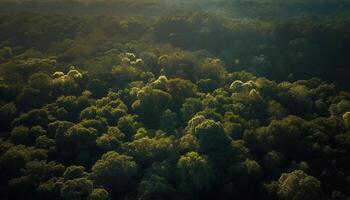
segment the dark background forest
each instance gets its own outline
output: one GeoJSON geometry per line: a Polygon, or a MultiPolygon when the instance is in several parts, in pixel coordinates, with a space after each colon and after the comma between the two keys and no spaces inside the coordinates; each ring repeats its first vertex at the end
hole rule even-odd
{"type": "Polygon", "coordinates": [[[197,199],[290,200],[350,200],[350,1],[346,0],[179,0],[175,1],[163,0],[0,0],[0,199],[101,200],[197,199]]]}

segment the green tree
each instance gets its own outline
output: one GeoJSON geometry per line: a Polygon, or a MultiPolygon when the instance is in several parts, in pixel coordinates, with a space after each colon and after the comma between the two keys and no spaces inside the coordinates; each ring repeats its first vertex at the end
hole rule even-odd
{"type": "Polygon", "coordinates": [[[128,65],[119,65],[112,68],[111,74],[114,81],[117,85],[119,87],[123,87],[131,82],[135,80],[139,77],[140,72],[135,67],[128,65]]]}
{"type": "Polygon", "coordinates": [[[182,156],[181,156],[177,163],[176,172],[177,177],[179,186],[179,190],[184,197],[188,197],[190,196],[196,198],[200,197],[198,195],[210,189],[211,183],[213,179],[214,174],[211,165],[209,161],[206,157],[202,156],[195,152],[190,152],[182,156]]]}
{"type": "Polygon", "coordinates": [[[177,115],[177,114],[173,112],[169,109],[166,109],[162,115],[161,115],[159,123],[160,124],[160,128],[165,131],[170,132],[174,131],[174,130],[177,126],[177,120],[178,122],[177,115]]]}
{"type": "Polygon", "coordinates": [[[59,178],[55,177],[53,178],[40,184],[37,188],[38,195],[40,198],[49,199],[61,199],[61,189],[64,185],[64,180],[63,178],[59,178]]]}
{"type": "Polygon", "coordinates": [[[2,175],[5,177],[10,176],[15,177],[13,176],[20,172],[19,171],[21,168],[25,166],[26,162],[28,162],[31,158],[30,153],[24,146],[20,145],[21,146],[15,146],[8,149],[5,153],[1,155],[0,160],[0,164],[2,173],[7,173],[2,175]]]}
{"type": "Polygon", "coordinates": [[[96,139],[96,141],[97,147],[103,151],[107,152],[108,151],[117,150],[117,148],[121,145],[121,141],[119,140],[117,135],[109,134],[104,134],[102,135],[96,139]]]}
{"type": "Polygon", "coordinates": [[[48,74],[44,73],[36,73],[32,75],[29,78],[28,82],[30,87],[36,89],[40,91],[41,95],[41,97],[46,99],[48,97],[43,95],[46,95],[50,91],[52,82],[51,78],[48,74]]]}
{"type": "Polygon", "coordinates": [[[67,167],[63,174],[63,176],[65,179],[66,180],[74,179],[78,178],[82,178],[84,174],[85,170],[86,169],[82,166],[78,166],[75,165],[67,167]]]}
{"type": "Polygon", "coordinates": [[[161,68],[161,74],[162,74],[168,77],[177,78],[181,78],[189,80],[193,80],[195,76],[195,72],[194,70],[196,66],[196,62],[197,58],[192,54],[189,52],[178,51],[169,55],[164,55],[158,58],[158,64],[161,68]]]}
{"type": "Polygon", "coordinates": [[[196,76],[198,76],[200,80],[201,79],[210,79],[218,81],[221,79],[225,71],[222,61],[219,59],[206,58],[199,66],[196,70],[196,76]]]}
{"type": "Polygon", "coordinates": [[[178,78],[174,78],[176,79],[169,79],[166,83],[166,91],[172,96],[173,100],[172,104],[173,108],[177,111],[181,106],[184,102],[186,98],[189,98],[197,96],[196,95],[197,90],[197,86],[190,81],[178,78]]]}
{"type": "Polygon", "coordinates": [[[186,99],[182,106],[181,111],[180,109],[181,115],[181,117],[184,122],[186,122],[191,119],[194,115],[203,109],[203,106],[201,100],[196,98],[189,98],[187,99],[186,99]]]}
{"type": "Polygon", "coordinates": [[[18,107],[21,109],[25,110],[29,110],[35,108],[37,108],[42,103],[42,99],[40,97],[40,91],[36,89],[32,88],[23,88],[16,98],[16,102],[18,107]]]}
{"type": "Polygon", "coordinates": [[[347,113],[344,113],[342,117],[343,117],[344,122],[347,128],[350,129],[350,112],[345,112],[347,113]]]}
{"type": "Polygon", "coordinates": [[[171,199],[175,192],[174,188],[170,186],[166,178],[156,175],[150,175],[141,180],[141,181],[138,187],[138,198],[147,200],[156,199],[171,199]]]}
{"type": "Polygon", "coordinates": [[[14,198],[25,198],[32,195],[36,195],[35,192],[40,183],[45,182],[51,178],[61,176],[64,170],[64,166],[61,164],[57,164],[52,161],[52,162],[33,160],[35,161],[30,161],[26,163],[25,167],[21,171],[21,176],[17,178],[11,179],[9,182],[9,188],[11,192],[11,196],[14,198]]]}
{"type": "Polygon", "coordinates": [[[13,126],[21,126],[31,127],[39,125],[40,126],[44,128],[46,128],[47,127],[49,122],[48,115],[48,111],[44,109],[34,109],[26,113],[21,114],[19,118],[14,119],[12,123],[13,126]]]}
{"type": "Polygon", "coordinates": [[[168,137],[156,138],[150,138],[146,136],[145,136],[132,142],[128,144],[129,148],[138,162],[143,164],[161,160],[166,159],[172,157],[175,148],[174,147],[173,141],[168,137]]]}
{"type": "Polygon", "coordinates": [[[132,104],[132,108],[139,114],[141,120],[145,122],[152,127],[158,126],[157,125],[158,120],[159,122],[159,113],[162,113],[167,109],[171,107],[171,103],[172,99],[171,95],[166,92],[157,89],[153,89],[149,87],[144,87],[143,89],[138,92],[137,96],[138,100],[137,100],[132,104]]]}
{"type": "Polygon", "coordinates": [[[278,182],[278,190],[277,194],[280,199],[287,200],[299,200],[303,199],[307,200],[322,199],[323,197],[322,191],[321,188],[321,182],[314,177],[307,174],[300,170],[297,170],[290,173],[283,173],[279,179],[278,182]]]}
{"type": "Polygon", "coordinates": [[[27,144],[28,139],[30,132],[29,128],[22,126],[18,126],[20,127],[16,127],[11,131],[9,139],[12,143],[17,144],[27,144]]]}
{"type": "Polygon", "coordinates": [[[137,170],[137,165],[135,161],[134,161],[132,157],[120,154],[114,151],[110,151],[102,155],[101,159],[94,164],[92,168],[92,176],[96,183],[119,192],[124,190],[127,185],[136,174],[137,170]]]}
{"type": "Polygon", "coordinates": [[[61,195],[62,199],[71,200],[76,200],[87,199],[88,195],[89,196],[93,189],[93,183],[92,181],[85,178],[76,178],[78,179],[74,179],[66,181],[61,189],[61,195]]]}
{"type": "Polygon", "coordinates": [[[212,120],[206,120],[201,123],[195,127],[194,135],[198,138],[199,150],[202,153],[208,154],[212,153],[221,149],[223,149],[230,145],[230,139],[226,134],[221,124],[212,120]]]}
{"type": "Polygon", "coordinates": [[[94,188],[90,194],[87,199],[90,200],[108,200],[110,199],[110,195],[109,195],[108,191],[104,190],[106,189],[100,188],[94,188]]]}

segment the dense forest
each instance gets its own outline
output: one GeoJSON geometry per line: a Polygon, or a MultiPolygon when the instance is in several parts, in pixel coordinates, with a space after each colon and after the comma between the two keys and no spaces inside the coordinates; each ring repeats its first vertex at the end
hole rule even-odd
{"type": "Polygon", "coordinates": [[[117,200],[203,199],[282,200],[350,200],[350,2],[333,0],[293,0],[289,1],[275,0],[254,1],[242,0],[189,1],[131,0],[60,0],[14,1],[0,0],[0,199],[9,200],[33,199],[46,200],[117,200]]]}

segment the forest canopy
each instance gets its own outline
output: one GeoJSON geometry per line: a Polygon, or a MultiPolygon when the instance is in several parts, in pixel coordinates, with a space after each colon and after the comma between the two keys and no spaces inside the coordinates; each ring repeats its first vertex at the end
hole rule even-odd
{"type": "Polygon", "coordinates": [[[349,1],[281,1],[277,0],[255,1],[198,1],[185,1],[65,0],[5,1],[0,2],[0,198],[5,200],[20,199],[112,200],[117,199],[219,199],[304,200],[350,200],[350,86],[348,77],[350,72],[350,28],[349,1]]]}

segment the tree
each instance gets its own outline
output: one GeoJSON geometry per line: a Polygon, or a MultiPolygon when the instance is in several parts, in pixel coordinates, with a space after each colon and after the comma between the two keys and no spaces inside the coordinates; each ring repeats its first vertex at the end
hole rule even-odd
{"type": "Polygon", "coordinates": [[[121,132],[125,134],[126,138],[126,139],[130,139],[135,133],[139,125],[137,121],[136,120],[136,116],[134,115],[129,115],[131,114],[127,115],[126,115],[120,118],[118,122],[118,127],[121,132]]]}
{"type": "Polygon", "coordinates": [[[262,119],[260,120],[266,119],[268,115],[267,108],[267,103],[265,100],[255,88],[255,83],[251,81],[247,82],[242,85],[244,91],[237,93],[233,93],[232,97],[234,101],[233,107],[234,105],[234,112],[239,114],[242,118],[251,119],[262,119]]]}
{"type": "Polygon", "coordinates": [[[22,126],[18,126],[20,127],[16,127],[11,131],[9,139],[12,143],[17,144],[27,144],[28,139],[30,132],[29,128],[22,126]]]}
{"type": "Polygon", "coordinates": [[[50,91],[51,87],[52,81],[49,75],[45,73],[35,73],[29,77],[29,86],[32,88],[39,90],[41,94],[41,97],[46,98],[48,97],[44,96],[45,95],[50,91]]]}
{"type": "Polygon", "coordinates": [[[34,126],[30,129],[24,126],[19,126],[13,128],[10,134],[9,140],[13,143],[16,144],[23,144],[30,145],[34,144],[35,141],[37,137],[42,136],[46,134],[46,131],[40,126],[34,126]]]}
{"type": "Polygon", "coordinates": [[[26,113],[24,113],[20,115],[20,117],[13,120],[12,125],[15,126],[21,126],[31,127],[39,125],[40,126],[44,128],[46,128],[48,125],[48,114],[47,110],[43,109],[34,109],[26,113]]]}
{"type": "Polygon", "coordinates": [[[55,140],[47,137],[46,135],[42,135],[42,136],[37,137],[35,141],[35,147],[48,150],[50,151],[48,152],[53,151],[51,152],[55,151],[56,147],[55,148],[56,143],[55,145],[55,140]]]}
{"type": "Polygon", "coordinates": [[[110,199],[110,195],[109,195],[108,191],[104,190],[106,189],[100,188],[94,188],[90,194],[87,199],[90,200],[108,200],[110,199]]]}
{"type": "Polygon", "coordinates": [[[21,171],[21,176],[10,180],[9,183],[10,190],[13,191],[12,194],[13,198],[24,198],[31,195],[35,195],[35,191],[38,186],[43,182],[45,182],[54,177],[61,176],[64,170],[64,166],[61,164],[57,164],[51,160],[51,162],[34,160],[35,161],[30,161],[26,163],[25,167],[21,171]]]}
{"type": "Polygon", "coordinates": [[[138,68],[128,65],[119,65],[112,68],[111,74],[114,81],[117,85],[119,88],[123,87],[133,81],[138,77],[139,77],[140,72],[136,69],[138,68]]]}
{"type": "Polygon", "coordinates": [[[298,117],[294,116],[289,116],[280,120],[274,120],[266,127],[262,127],[257,130],[257,142],[263,145],[262,148],[265,149],[272,149],[280,152],[289,157],[299,157],[299,159],[301,155],[307,156],[306,152],[308,147],[307,143],[302,139],[311,134],[312,131],[315,127],[308,123],[304,120],[298,117]]]}
{"type": "Polygon", "coordinates": [[[10,176],[16,175],[19,171],[31,158],[30,154],[27,149],[23,146],[14,146],[7,150],[0,158],[0,164],[2,173],[6,173],[7,174],[2,174],[6,177],[5,175],[10,176]]]}
{"type": "Polygon", "coordinates": [[[98,79],[94,79],[89,83],[88,88],[88,90],[91,91],[91,92],[95,98],[100,98],[106,95],[107,91],[107,89],[105,85],[104,86],[104,82],[98,79]]]}
{"type": "Polygon", "coordinates": [[[75,122],[79,115],[81,111],[82,110],[86,107],[88,106],[86,104],[85,106],[79,105],[79,100],[81,100],[84,98],[78,98],[75,96],[61,96],[57,98],[56,102],[55,102],[58,108],[64,108],[68,113],[69,114],[67,120],[74,122],[75,122]]]}
{"type": "Polygon", "coordinates": [[[342,117],[343,117],[344,122],[347,128],[350,129],[350,112],[345,112],[347,113],[344,113],[342,117]]]}
{"type": "Polygon", "coordinates": [[[237,184],[237,188],[245,193],[251,193],[248,191],[255,191],[258,186],[259,181],[262,177],[262,169],[258,162],[255,161],[255,160],[247,159],[245,161],[238,163],[237,163],[230,167],[230,172],[229,177],[232,177],[232,181],[233,181],[237,184]]]}
{"type": "Polygon", "coordinates": [[[1,49],[0,50],[0,58],[8,59],[12,57],[13,56],[13,52],[11,47],[6,46],[1,49]]]}
{"type": "Polygon", "coordinates": [[[165,131],[170,132],[174,131],[177,125],[177,114],[173,112],[169,109],[168,109],[161,115],[159,125],[160,123],[160,128],[165,131]]]}
{"type": "Polygon", "coordinates": [[[139,115],[142,121],[143,121],[148,125],[152,127],[156,127],[159,120],[159,113],[163,113],[166,109],[171,107],[171,102],[172,98],[171,95],[161,90],[155,89],[153,89],[149,87],[144,87],[143,89],[139,91],[137,95],[137,100],[132,105],[132,107],[139,115]]]}
{"type": "Polygon", "coordinates": [[[157,199],[171,199],[175,192],[174,188],[170,186],[166,178],[156,175],[151,175],[142,179],[138,187],[138,198],[146,200],[157,199]]]}
{"type": "Polygon", "coordinates": [[[150,138],[146,136],[139,139],[135,140],[128,145],[135,158],[138,162],[138,163],[143,164],[151,163],[155,161],[163,160],[169,158],[173,155],[174,151],[174,147],[173,142],[170,137],[164,138],[166,137],[158,138],[150,138]]]}
{"type": "Polygon", "coordinates": [[[195,76],[195,72],[194,69],[196,65],[196,59],[197,59],[194,55],[189,52],[178,51],[170,55],[164,55],[158,58],[158,64],[161,68],[161,74],[162,74],[168,77],[181,78],[189,80],[193,80],[195,76]]]}
{"type": "Polygon", "coordinates": [[[91,159],[91,152],[90,154],[91,149],[95,148],[96,146],[97,131],[93,128],[86,128],[80,125],[81,124],[76,124],[67,129],[62,135],[56,135],[57,147],[62,158],[69,162],[76,161],[81,164],[91,164],[92,160],[91,159]]]}
{"type": "Polygon", "coordinates": [[[303,85],[299,85],[293,84],[289,89],[289,91],[280,95],[282,101],[281,101],[283,106],[289,108],[288,110],[293,114],[302,115],[302,114],[311,112],[311,111],[313,104],[311,97],[310,90],[309,88],[303,85]]]}
{"type": "Polygon", "coordinates": [[[160,70],[158,65],[157,62],[158,57],[153,53],[151,52],[144,52],[140,54],[141,59],[142,59],[144,64],[143,67],[145,69],[148,71],[152,72],[154,74],[159,74],[160,70]]]}
{"type": "Polygon", "coordinates": [[[174,78],[176,79],[169,79],[166,83],[166,91],[171,95],[173,99],[172,106],[175,110],[178,110],[184,102],[186,98],[189,98],[197,96],[196,95],[197,90],[197,86],[190,81],[178,78],[174,78]]]}
{"type": "Polygon", "coordinates": [[[274,151],[271,151],[266,154],[265,155],[262,162],[262,166],[265,168],[263,169],[269,173],[266,173],[273,177],[274,176],[280,174],[281,169],[284,163],[284,159],[282,154],[278,152],[274,151]]]}
{"type": "Polygon", "coordinates": [[[322,191],[321,188],[321,182],[314,177],[307,174],[300,170],[297,170],[290,173],[283,173],[279,179],[278,182],[278,190],[277,194],[280,199],[285,200],[307,200],[322,199],[323,197],[322,191]]]}
{"type": "Polygon", "coordinates": [[[348,100],[342,99],[341,101],[335,104],[332,104],[329,108],[330,113],[333,115],[342,115],[349,111],[350,109],[350,101],[348,100]]]}
{"type": "Polygon", "coordinates": [[[85,170],[86,169],[82,166],[78,166],[75,165],[67,167],[63,174],[63,176],[65,180],[69,180],[78,178],[82,178],[84,174],[85,170]]]}
{"type": "Polygon", "coordinates": [[[48,126],[48,136],[52,138],[55,138],[56,142],[57,142],[63,138],[67,130],[73,126],[74,126],[74,123],[67,121],[56,121],[51,123],[48,126]]]}
{"type": "Polygon", "coordinates": [[[110,151],[117,150],[117,149],[121,144],[121,142],[116,135],[110,134],[104,134],[102,135],[96,139],[96,143],[98,148],[105,152],[110,151]]]}
{"type": "Polygon", "coordinates": [[[201,123],[195,127],[194,135],[198,138],[199,150],[201,153],[208,154],[212,153],[221,149],[223,149],[230,145],[230,138],[226,135],[224,130],[221,124],[212,120],[206,120],[201,123]]]}
{"type": "Polygon", "coordinates": [[[107,130],[108,126],[106,122],[102,120],[84,120],[80,122],[79,125],[88,129],[92,129],[91,128],[96,130],[96,134],[98,135],[102,135],[100,134],[107,132],[107,130]]]}
{"type": "Polygon", "coordinates": [[[218,81],[211,79],[201,79],[197,81],[196,84],[200,92],[206,93],[211,92],[219,87],[219,85],[218,81]]]}
{"type": "Polygon", "coordinates": [[[203,106],[201,100],[196,98],[187,98],[183,104],[181,109],[180,109],[182,121],[186,122],[192,118],[195,114],[203,109],[203,106]]]}
{"type": "Polygon", "coordinates": [[[180,138],[179,142],[179,146],[181,150],[186,152],[189,151],[198,151],[198,141],[196,137],[192,134],[186,134],[180,138]]]}
{"type": "Polygon", "coordinates": [[[213,178],[214,174],[210,163],[206,157],[201,156],[195,152],[188,152],[188,153],[180,157],[177,163],[176,172],[177,177],[179,185],[179,190],[183,196],[183,197],[187,197],[191,196],[195,198],[199,197],[198,195],[204,192],[210,188],[213,178]]]}
{"type": "Polygon", "coordinates": [[[187,123],[187,125],[186,129],[189,133],[194,134],[195,132],[195,128],[202,123],[207,120],[203,115],[196,115],[190,119],[187,123]]]}
{"type": "Polygon", "coordinates": [[[200,78],[197,79],[210,79],[218,81],[221,79],[225,71],[222,61],[219,59],[206,58],[199,66],[196,70],[196,76],[200,78]]]}
{"type": "Polygon", "coordinates": [[[101,159],[96,162],[92,168],[92,177],[96,183],[100,184],[110,189],[120,192],[124,190],[127,185],[136,174],[137,170],[137,165],[133,158],[129,156],[120,154],[114,151],[110,151],[102,155],[101,159]]]}
{"type": "Polygon", "coordinates": [[[89,196],[93,189],[93,183],[92,181],[85,178],[76,178],[78,179],[74,179],[66,181],[61,189],[61,195],[62,199],[69,200],[76,200],[85,199],[89,196]]]}
{"type": "Polygon", "coordinates": [[[53,178],[40,184],[37,188],[38,195],[40,198],[47,199],[61,199],[61,189],[64,185],[64,180],[63,178],[59,178],[55,177],[53,178]]]}
{"type": "Polygon", "coordinates": [[[69,149],[64,149],[69,151],[72,150],[71,152],[77,151],[84,150],[95,145],[95,141],[97,136],[96,133],[96,129],[90,128],[86,128],[78,124],[71,127],[65,132],[63,136],[63,140],[57,140],[58,145],[63,146],[61,147],[66,147],[69,149]]]}
{"type": "Polygon", "coordinates": [[[16,102],[18,107],[21,109],[25,110],[29,110],[35,108],[37,108],[42,103],[42,99],[40,97],[40,91],[36,89],[32,88],[28,87],[30,88],[23,88],[16,98],[16,102]]]}

